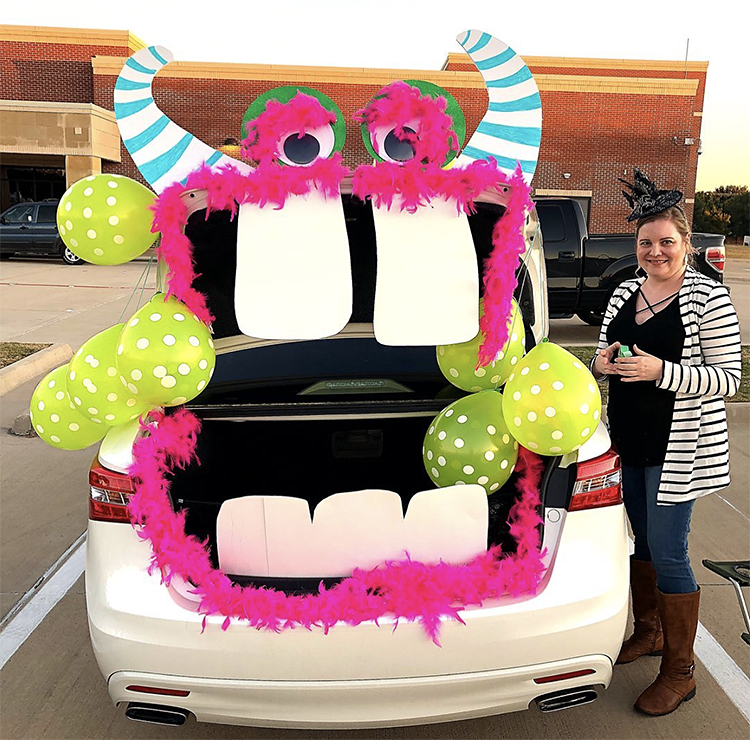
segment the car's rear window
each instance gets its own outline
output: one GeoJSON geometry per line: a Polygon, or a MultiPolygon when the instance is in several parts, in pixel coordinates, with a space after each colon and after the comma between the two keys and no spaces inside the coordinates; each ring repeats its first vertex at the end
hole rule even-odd
{"type": "Polygon", "coordinates": [[[57,204],[46,204],[38,206],[37,221],[39,223],[55,223],[56,221],[57,204]]]}
{"type": "Polygon", "coordinates": [[[245,348],[218,355],[216,369],[210,384],[194,402],[200,405],[274,403],[303,403],[319,401],[364,400],[410,400],[460,397],[463,393],[448,382],[438,368],[435,347],[389,347],[367,337],[343,338],[282,343],[245,348]]]}

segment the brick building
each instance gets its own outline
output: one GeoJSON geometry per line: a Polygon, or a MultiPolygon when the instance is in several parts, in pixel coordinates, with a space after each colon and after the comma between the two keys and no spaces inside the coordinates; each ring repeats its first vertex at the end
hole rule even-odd
{"type": "MultiPolygon", "coordinates": [[[[685,193],[688,216],[692,216],[707,63],[524,56],[540,88],[544,119],[539,164],[533,183],[536,197],[565,195],[579,199],[587,213],[591,233],[613,233],[627,230],[624,206],[617,177],[631,178],[634,164],[643,167],[662,187],[677,187],[685,193]]],[[[91,173],[114,172],[143,181],[120,140],[113,112],[113,86],[126,57],[146,45],[131,32],[0,25],[0,109],[1,203],[3,209],[19,197],[59,197],[68,185],[91,173]]],[[[444,87],[459,101],[467,118],[467,142],[487,108],[487,94],[482,78],[464,53],[449,53],[441,70],[422,70],[173,62],[157,76],[154,86],[155,101],[169,117],[213,147],[218,148],[229,138],[241,139],[241,121],[249,104],[260,94],[278,85],[299,84],[316,88],[336,101],[348,121],[344,160],[351,167],[369,159],[352,114],[385,84],[397,79],[423,79],[444,87]]]]}

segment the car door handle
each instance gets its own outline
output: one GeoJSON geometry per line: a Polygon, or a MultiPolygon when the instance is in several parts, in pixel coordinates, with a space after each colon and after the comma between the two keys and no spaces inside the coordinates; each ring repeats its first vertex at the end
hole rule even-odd
{"type": "Polygon", "coordinates": [[[564,252],[558,252],[558,261],[575,261],[575,252],[571,251],[566,251],[564,252]]]}

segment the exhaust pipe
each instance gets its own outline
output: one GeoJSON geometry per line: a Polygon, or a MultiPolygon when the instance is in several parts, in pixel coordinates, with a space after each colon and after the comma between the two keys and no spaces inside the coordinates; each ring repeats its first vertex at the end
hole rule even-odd
{"type": "Polygon", "coordinates": [[[180,726],[185,724],[189,713],[185,710],[180,708],[149,704],[141,703],[129,703],[125,713],[128,718],[135,721],[144,722],[153,724],[173,726],[180,726]]]}
{"type": "Polygon", "coordinates": [[[535,701],[541,712],[546,713],[553,712],[591,703],[598,698],[598,691],[592,686],[566,689],[544,695],[536,698],[535,701]]]}

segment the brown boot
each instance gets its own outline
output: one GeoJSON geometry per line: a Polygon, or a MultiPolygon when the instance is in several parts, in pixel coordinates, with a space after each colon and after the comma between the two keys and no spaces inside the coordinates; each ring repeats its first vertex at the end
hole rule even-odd
{"type": "Polygon", "coordinates": [[[640,696],[634,705],[637,710],[648,715],[659,716],[671,713],[683,702],[693,698],[696,692],[696,684],[693,676],[694,668],[694,657],[693,646],[697,629],[699,609],[700,589],[692,593],[680,594],[665,594],[658,592],[659,609],[664,633],[663,657],[658,678],[640,696]]]}
{"type": "Polygon", "coordinates": [[[630,578],[634,618],[634,632],[623,644],[616,663],[621,664],[629,663],[644,655],[662,655],[663,638],[658,609],[656,579],[656,574],[651,562],[640,561],[631,558],[630,578]]]}

